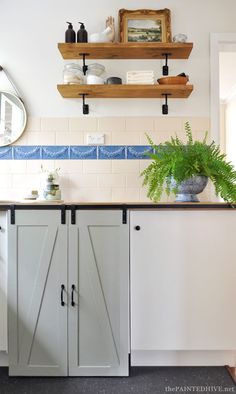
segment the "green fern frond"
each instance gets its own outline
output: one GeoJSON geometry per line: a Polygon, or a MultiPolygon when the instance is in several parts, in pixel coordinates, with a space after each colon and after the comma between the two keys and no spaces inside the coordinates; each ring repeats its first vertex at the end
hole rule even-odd
{"type": "Polygon", "coordinates": [[[154,152],[147,152],[147,156],[153,161],[140,175],[144,177],[143,184],[148,187],[147,196],[155,202],[159,201],[164,190],[168,195],[172,191],[176,194],[177,190],[171,189],[171,179],[174,178],[177,185],[176,189],[181,182],[196,175],[204,175],[211,179],[215,187],[216,194],[221,196],[226,202],[231,203],[236,202],[236,172],[232,164],[226,161],[226,155],[221,152],[219,146],[213,141],[209,144],[207,144],[208,133],[206,131],[203,141],[194,141],[193,138],[190,124],[186,121],[185,126],[185,131],[187,139],[187,144],[184,144],[177,135],[171,137],[169,141],[156,145],[146,133],[147,139],[154,152]]]}

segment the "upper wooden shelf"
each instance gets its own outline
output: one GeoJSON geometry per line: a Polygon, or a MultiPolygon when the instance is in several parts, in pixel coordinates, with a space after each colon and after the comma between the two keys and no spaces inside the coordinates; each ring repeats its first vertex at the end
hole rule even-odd
{"type": "Polygon", "coordinates": [[[164,58],[167,53],[170,59],[187,59],[189,56],[193,47],[193,43],[121,43],[59,43],[58,48],[61,54],[64,59],[81,59],[83,53],[90,59],[160,59],[164,58]]]}
{"type": "Polygon", "coordinates": [[[167,94],[169,98],[186,98],[190,95],[193,90],[193,85],[125,85],[96,85],[62,84],[57,86],[58,90],[64,98],[79,98],[83,95],[85,95],[89,98],[163,98],[163,96],[167,94]]]}

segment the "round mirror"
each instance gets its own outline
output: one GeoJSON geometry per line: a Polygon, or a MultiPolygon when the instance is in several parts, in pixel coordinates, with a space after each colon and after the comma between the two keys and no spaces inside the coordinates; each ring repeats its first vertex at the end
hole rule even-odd
{"type": "Polygon", "coordinates": [[[23,103],[20,98],[13,94],[9,92],[4,91],[0,91],[0,146],[4,146],[9,145],[13,143],[21,136],[25,129],[27,120],[27,116],[24,104],[23,103]]]}

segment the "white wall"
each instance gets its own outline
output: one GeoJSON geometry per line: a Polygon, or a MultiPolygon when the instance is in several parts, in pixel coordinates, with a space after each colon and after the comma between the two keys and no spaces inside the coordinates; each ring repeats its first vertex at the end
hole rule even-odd
{"type": "Polygon", "coordinates": [[[226,147],[226,151],[228,159],[228,160],[232,162],[235,167],[236,165],[236,156],[235,152],[236,142],[236,136],[235,132],[236,126],[236,97],[233,97],[225,106],[225,127],[226,147]]]}
{"type": "MultiPolygon", "coordinates": [[[[64,63],[57,49],[57,43],[63,41],[67,20],[71,20],[77,29],[76,21],[80,20],[85,21],[88,32],[94,32],[102,28],[106,17],[111,14],[117,18],[119,8],[151,8],[155,9],[170,8],[172,13],[172,28],[173,34],[181,32],[186,33],[190,41],[194,42],[194,49],[189,61],[170,61],[170,70],[172,75],[184,71],[190,75],[190,80],[195,86],[195,90],[189,100],[174,100],[170,107],[170,116],[209,116],[209,32],[236,32],[235,22],[236,4],[235,0],[199,0],[163,0],[158,2],[151,0],[115,0],[85,1],[71,0],[67,2],[63,0],[47,0],[35,1],[25,0],[17,1],[1,0],[0,19],[0,64],[7,68],[22,92],[31,116],[52,117],[62,116],[71,117],[81,115],[81,104],[76,100],[66,100],[61,98],[56,89],[56,85],[61,82],[62,71],[64,63]]],[[[92,100],[91,116],[156,115],[161,114],[161,100],[143,100],[128,100],[128,106],[126,100],[92,100]]],[[[137,68],[155,68],[159,77],[161,70],[161,61],[101,61],[106,67],[109,75],[119,75],[124,77],[126,70],[137,68]]],[[[4,84],[1,77],[0,87],[4,84]]]]}

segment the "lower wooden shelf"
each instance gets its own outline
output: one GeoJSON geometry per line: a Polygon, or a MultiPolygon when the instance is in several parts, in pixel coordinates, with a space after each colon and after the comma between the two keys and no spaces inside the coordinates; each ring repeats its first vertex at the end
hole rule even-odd
{"type": "Polygon", "coordinates": [[[88,98],[162,98],[168,95],[168,98],[188,98],[193,90],[193,85],[129,85],[125,84],[121,85],[97,85],[61,84],[57,85],[57,89],[64,98],[79,98],[85,94],[88,98]]]}

